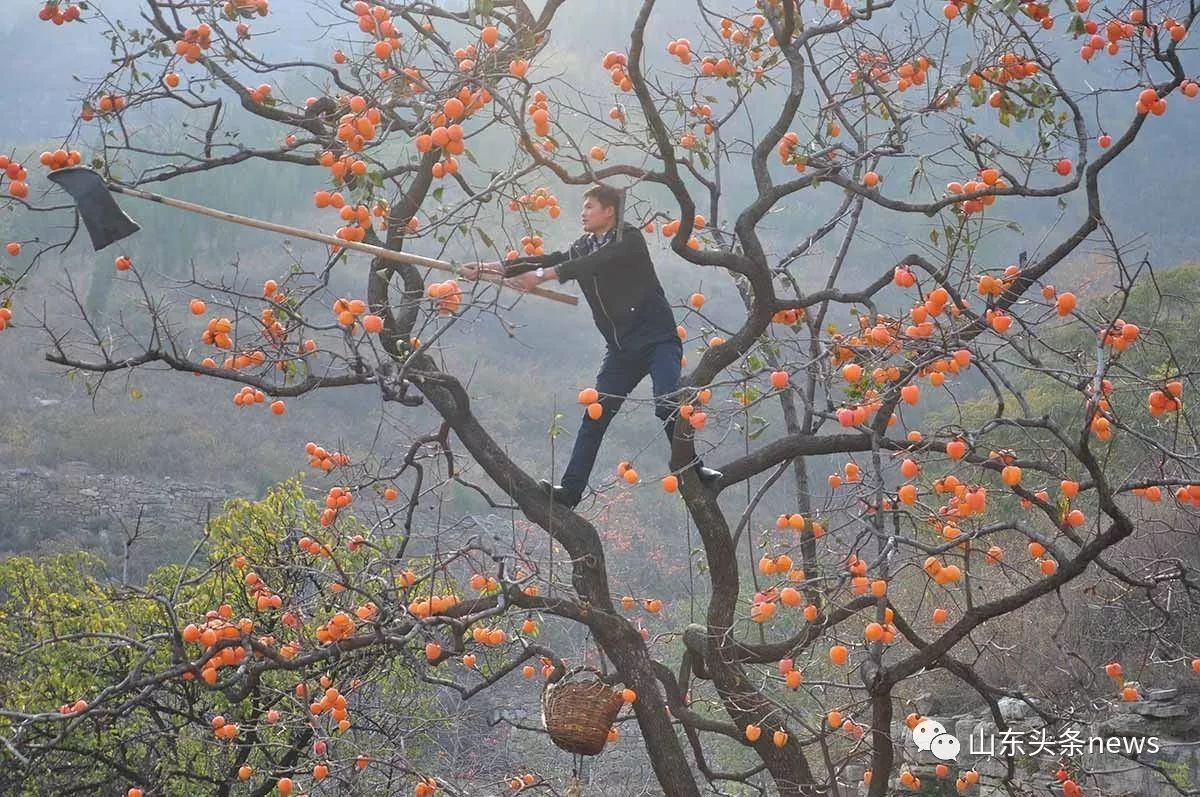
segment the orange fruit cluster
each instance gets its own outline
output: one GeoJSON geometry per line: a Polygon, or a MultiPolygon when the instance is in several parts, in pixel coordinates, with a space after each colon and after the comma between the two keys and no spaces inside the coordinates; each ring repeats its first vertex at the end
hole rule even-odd
{"type": "Polygon", "coordinates": [[[810,529],[814,537],[820,538],[824,533],[824,527],[822,523],[818,521],[810,522],[800,514],[794,513],[790,515],[779,515],[776,521],[776,528],[781,530],[786,529],[791,529],[797,532],[802,532],[807,529],[810,529]]]}
{"type": "MultiPolygon", "coordinates": [[[[350,615],[344,612],[336,612],[328,622],[317,629],[315,635],[320,644],[330,644],[350,638],[355,634],[357,627],[350,615]]],[[[314,710],[314,714],[320,712],[314,710]]]]}
{"type": "MultiPolygon", "coordinates": [[[[1012,81],[1019,81],[1036,76],[1040,71],[1040,67],[1036,62],[1012,52],[1008,52],[1002,55],[998,64],[985,68],[968,76],[967,85],[974,90],[982,90],[985,81],[1003,86],[1012,81]]],[[[993,91],[988,97],[988,106],[999,109],[1003,104],[1005,97],[1002,89],[993,91]]]]}
{"type": "Polygon", "coordinates": [[[246,574],[244,581],[248,589],[248,597],[259,612],[281,609],[282,605],[282,597],[272,591],[257,573],[252,571],[246,574]]]}
{"type": "Polygon", "coordinates": [[[792,569],[793,560],[786,554],[781,554],[775,557],[765,555],[758,561],[758,567],[761,572],[767,575],[778,573],[789,573],[792,569]]]}
{"type": "MultiPolygon", "coordinates": [[[[751,17],[749,26],[739,26],[730,18],[726,17],[721,20],[721,36],[735,45],[749,49],[750,60],[757,61],[763,56],[760,42],[766,23],[766,18],[760,14],[755,14],[751,17]]],[[[767,42],[768,46],[777,46],[777,40],[774,35],[769,35],[767,42]]]]}
{"type": "MultiPolygon", "coordinates": [[[[993,168],[985,168],[980,171],[979,179],[962,182],[955,181],[947,184],[947,192],[953,195],[972,193],[990,188],[1004,189],[1009,187],[1008,183],[1001,177],[999,171],[993,168]]],[[[983,208],[994,204],[997,195],[992,194],[982,196],[972,199],[960,201],[957,205],[964,213],[968,215],[980,212],[983,208]]]]}
{"type": "MultiPolygon", "coordinates": [[[[221,640],[241,638],[250,634],[253,630],[253,622],[245,617],[235,623],[230,621],[234,612],[229,604],[222,604],[218,610],[207,611],[204,625],[188,624],[181,633],[184,643],[199,644],[205,648],[206,652],[211,651],[221,640]]],[[[237,667],[244,661],[247,652],[244,644],[222,648],[207,660],[201,674],[202,679],[209,685],[215,684],[218,679],[219,669],[223,667],[237,667]]],[[[188,679],[191,673],[187,672],[183,678],[188,679]]]]}
{"type": "Polygon", "coordinates": [[[183,57],[186,62],[192,64],[197,62],[203,57],[203,53],[211,48],[212,27],[205,23],[202,23],[196,27],[186,29],[182,38],[176,41],[175,48],[175,54],[183,57]]]}
{"type": "Polygon", "coordinates": [[[1137,103],[1135,107],[1137,113],[1143,115],[1149,113],[1160,116],[1167,110],[1167,104],[1165,98],[1159,98],[1156,90],[1152,88],[1148,88],[1141,91],[1139,94],[1137,103]]]}
{"type": "Polygon", "coordinates": [[[1063,773],[1063,777],[1059,779],[1062,784],[1063,792],[1064,797],[1083,797],[1082,787],[1078,783],[1066,776],[1065,770],[1059,770],[1063,773]]]}
{"type": "MultiPolygon", "coordinates": [[[[671,55],[678,59],[680,63],[686,65],[691,63],[693,56],[690,41],[686,38],[672,39],[667,46],[667,52],[671,55]]],[[[727,64],[729,59],[725,59],[727,64]]]]}
{"type": "Polygon", "coordinates": [[[750,619],[754,622],[761,624],[771,619],[775,614],[777,610],[777,604],[772,600],[765,600],[763,601],[754,601],[751,606],[750,619]]]}
{"type": "Polygon", "coordinates": [[[247,367],[257,365],[262,365],[265,361],[265,353],[260,350],[256,350],[248,352],[241,352],[233,357],[227,357],[223,362],[222,367],[233,370],[237,370],[247,367]]]}
{"type": "Polygon", "coordinates": [[[772,319],[772,323],[782,324],[788,326],[794,326],[798,321],[804,317],[805,311],[801,308],[791,308],[793,309],[782,310],[773,314],[772,319]]]}
{"type": "MultiPolygon", "coordinates": [[[[682,222],[678,219],[674,219],[662,225],[661,232],[664,238],[672,238],[677,234],[682,222]]],[[[693,225],[693,229],[702,229],[706,223],[706,219],[702,216],[696,215],[693,225]]],[[[697,237],[693,235],[688,239],[687,246],[691,249],[696,250],[700,248],[700,243],[697,237]]]]}
{"type": "Polygon", "coordinates": [[[924,84],[931,63],[926,56],[920,55],[915,61],[903,63],[896,67],[896,73],[899,78],[897,82],[897,91],[904,92],[913,86],[919,86],[924,84]]]}
{"type": "Polygon", "coordinates": [[[516,211],[522,209],[535,212],[545,210],[553,220],[559,218],[561,211],[558,200],[547,188],[539,187],[531,194],[526,194],[509,202],[509,210],[516,211]]]}
{"type": "Polygon", "coordinates": [[[534,126],[535,135],[544,138],[550,135],[550,128],[551,118],[546,94],[542,90],[537,90],[526,110],[534,126]]]}
{"type": "Polygon", "coordinates": [[[71,704],[64,704],[59,707],[58,712],[62,715],[67,715],[81,712],[87,708],[88,704],[86,700],[80,699],[71,704]]]}
{"type": "Polygon", "coordinates": [[[305,444],[305,452],[310,456],[309,466],[327,472],[331,471],[335,466],[344,466],[350,464],[350,458],[346,454],[337,451],[329,452],[324,448],[311,441],[305,444]]]}
{"type": "Polygon", "coordinates": [[[1200,484],[1189,484],[1176,489],[1174,496],[1178,502],[1182,503],[1189,504],[1193,507],[1200,507],[1200,484]]]}
{"type": "Polygon", "coordinates": [[[882,642],[884,645],[893,643],[895,639],[896,629],[891,623],[883,624],[876,622],[871,622],[866,625],[864,629],[864,636],[868,643],[882,642]]]}
{"type": "Polygon", "coordinates": [[[1012,322],[1012,317],[1006,312],[989,308],[985,314],[985,318],[990,324],[997,334],[1005,334],[1011,326],[1012,322]]]}
{"type": "MultiPolygon", "coordinates": [[[[1103,37],[1099,35],[1099,23],[1093,19],[1085,20],[1084,25],[1084,32],[1090,37],[1080,50],[1081,59],[1087,61],[1102,50],[1111,56],[1117,56],[1121,51],[1120,41],[1127,39],[1131,39],[1143,21],[1141,8],[1135,8],[1130,15],[1130,21],[1124,22],[1114,17],[1106,23],[1103,37]]],[[[1179,41],[1186,35],[1186,28],[1177,33],[1178,23],[1173,19],[1168,19],[1164,24],[1164,29],[1168,30],[1174,40],[1179,41]]]]}
{"type": "Polygon", "coordinates": [[[955,480],[951,488],[948,481],[943,481],[943,491],[951,493],[944,511],[939,508],[939,515],[954,519],[963,519],[985,513],[987,509],[987,487],[980,486],[972,488],[955,480]]]}
{"type": "Polygon", "coordinates": [[[446,100],[442,110],[431,114],[429,122],[429,132],[418,135],[413,141],[418,152],[424,154],[436,148],[442,150],[443,159],[432,166],[432,175],[439,179],[448,174],[455,174],[458,170],[458,161],[454,156],[465,153],[464,130],[459,120],[464,120],[490,102],[492,98],[486,87],[474,92],[464,86],[457,95],[446,100]]]}
{"type": "MultiPolygon", "coordinates": [[[[737,68],[729,58],[725,57],[718,58],[710,56],[703,58],[701,64],[701,74],[707,77],[713,77],[729,79],[737,75],[737,68]]],[[[690,52],[684,50],[689,56],[688,60],[682,62],[687,64],[690,60],[690,52]]]]}
{"type": "Polygon", "coordinates": [[[541,235],[534,234],[521,237],[521,245],[523,250],[526,255],[539,256],[544,254],[544,241],[541,235]]]}
{"type": "Polygon", "coordinates": [[[65,23],[76,21],[80,18],[81,10],[78,5],[72,4],[47,2],[38,12],[38,18],[42,21],[47,21],[59,26],[65,23]]]}
{"type": "Polygon", "coordinates": [[[437,300],[437,309],[440,315],[448,315],[456,313],[461,305],[463,293],[456,279],[450,279],[443,282],[434,283],[428,287],[427,292],[428,297],[437,300]]]}
{"type": "Polygon", "coordinates": [[[497,627],[491,628],[485,628],[477,626],[472,628],[472,637],[474,641],[482,645],[489,646],[497,646],[505,643],[508,638],[505,630],[497,627]]]}
{"type": "Polygon", "coordinates": [[[367,308],[366,304],[363,300],[357,299],[348,300],[344,298],[337,298],[332,306],[332,310],[339,324],[348,328],[352,327],[361,315],[365,313],[367,308]]]}
{"type": "Polygon", "coordinates": [[[353,501],[353,495],[344,488],[335,486],[330,489],[325,500],[326,505],[320,517],[321,526],[327,527],[333,523],[339,510],[349,507],[353,501]]]}
{"type": "Polygon", "coordinates": [[[925,561],[923,567],[924,571],[939,584],[944,586],[950,584],[955,583],[961,579],[962,575],[961,569],[956,565],[944,565],[940,560],[933,556],[929,556],[925,561]]]}
{"type": "MultiPolygon", "coordinates": [[[[349,729],[350,725],[346,696],[340,693],[337,688],[331,685],[326,687],[322,697],[309,705],[310,714],[315,718],[328,712],[338,724],[338,729],[343,732],[349,729]]],[[[340,615],[347,618],[343,621],[339,621],[339,626],[344,628],[344,623],[348,621],[353,625],[353,621],[349,620],[348,616],[340,615]]],[[[323,675],[322,684],[331,683],[327,677],[323,675]]]]}
{"type": "Polygon", "coordinates": [[[850,12],[846,0],[821,0],[824,7],[839,14],[844,19],[848,19],[850,12]]]}
{"type": "Polygon", "coordinates": [[[472,575],[469,581],[471,588],[478,591],[491,590],[498,588],[499,584],[494,577],[488,576],[478,573],[472,575]]]}
{"type": "Polygon", "coordinates": [[[963,6],[974,6],[974,0],[952,0],[943,7],[944,16],[948,21],[957,18],[963,6]]]}
{"type": "MultiPolygon", "coordinates": [[[[269,340],[277,344],[281,344],[286,341],[287,335],[287,331],[281,322],[276,318],[274,309],[270,307],[262,308],[260,318],[264,328],[263,334],[269,340]]],[[[276,365],[280,370],[284,370],[283,363],[281,362],[276,365]]]]}
{"type": "Polygon", "coordinates": [[[1046,30],[1052,29],[1054,24],[1054,20],[1050,13],[1049,5],[1046,3],[1033,2],[1033,0],[1029,0],[1019,6],[1021,10],[1026,16],[1039,23],[1042,28],[1046,30]]]}
{"type": "Polygon", "coordinates": [[[269,12],[269,4],[268,0],[228,0],[223,7],[223,13],[230,19],[234,19],[241,15],[248,15],[257,12],[259,16],[266,16],[269,12]]]}
{"type": "Polygon", "coordinates": [[[509,783],[510,787],[513,791],[517,791],[523,788],[535,785],[538,781],[538,777],[531,773],[527,773],[520,776],[515,776],[511,778],[509,783]]]}
{"type": "Polygon", "coordinates": [[[230,723],[221,715],[216,715],[211,721],[211,726],[216,737],[223,740],[231,740],[237,737],[239,728],[237,723],[230,723]]]}
{"type": "Polygon", "coordinates": [[[1153,391],[1148,395],[1149,414],[1153,417],[1158,417],[1165,413],[1179,411],[1182,406],[1181,398],[1182,392],[1182,383],[1178,380],[1173,380],[1166,383],[1163,389],[1153,391]]]}
{"type": "MultiPolygon", "coordinates": [[[[310,537],[301,537],[297,544],[302,552],[303,551],[309,555],[328,558],[335,555],[333,550],[327,545],[310,537]]],[[[339,502],[342,496],[338,496],[334,501],[335,505],[339,502]]],[[[327,504],[331,500],[327,498],[325,500],[327,504]]],[[[341,486],[336,488],[341,491],[341,486]]]]}
{"type": "MultiPolygon", "coordinates": [[[[368,167],[366,162],[353,154],[345,154],[337,158],[332,151],[324,150],[318,156],[318,164],[328,168],[335,184],[342,185],[351,175],[356,177],[365,175],[368,167]]],[[[378,109],[372,108],[366,112],[365,119],[378,125],[380,120],[378,109]]],[[[327,193],[328,204],[340,210],[345,203],[345,199],[335,199],[332,193],[327,193]]],[[[373,215],[382,216],[382,204],[378,203],[373,215]]],[[[350,119],[347,123],[353,123],[358,131],[357,122],[353,122],[354,114],[349,114],[350,119]]],[[[314,104],[317,100],[311,97],[305,102],[310,105],[314,104]]]]}
{"type": "MultiPolygon", "coordinates": [[[[935,361],[927,366],[922,367],[918,372],[918,376],[929,378],[931,384],[935,387],[943,386],[946,373],[955,375],[970,367],[971,361],[971,352],[966,349],[958,349],[949,357],[935,361]]],[[[898,372],[890,378],[899,379],[898,372]]]]}
{"type": "Polygon", "coordinates": [[[1137,325],[1125,322],[1123,319],[1117,318],[1105,333],[1104,344],[1122,352],[1132,343],[1139,339],[1140,329],[1137,325]]]}
{"type": "Polygon", "coordinates": [[[6,177],[10,180],[9,191],[10,195],[18,199],[27,197],[29,192],[27,182],[27,171],[21,163],[11,160],[7,155],[0,155],[0,167],[3,171],[2,177],[6,177]]]}
{"type": "Polygon", "coordinates": [[[440,615],[460,602],[459,596],[452,594],[447,595],[436,595],[429,598],[422,598],[410,602],[406,608],[414,617],[425,618],[435,615],[440,615]]]}
{"type": "Polygon", "coordinates": [[[265,395],[262,391],[247,385],[242,387],[233,397],[233,403],[237,406],[248,406],[265,403],[265,395]]]}
{"type": "Polygon", "coordinates": [[[42,152],[39,159],[42,165],[47,167],[52,170],[60,169],[65,167],[78,165],[81,161],[81,153],[75,149],[69,151],[61,149],[51,152],[42,152]]]}
{"type": "Polygon", "coordinates": [[[799,135],[793,131],[788,131],[781,138],[777,150],[781,163],[785,165],[794,164],[797,171],[803,172],[806,167],[806,159],[797,155],[796,152],[799,142],[799,135]]]}
{"type": "Polygon", "coordinates": [[[977,287],[977,291],[980,295],[998,297],[1011,287],[1020,272],[1018,267],[1013,264],[1005,268],[1003,278],[985,274],[980,276],[977,287]]]}
{"type": "MultiPolygon", "coordinates": [[[[836,416],[840,425],[847,428],[867,423],[875,413],[882,409],[882,401],[878,396],[878,392],[872,388],[864,392],[864,397],[867,401],[840,407],[836,412],[836,416]]],[[[888,421],[889,427],[895,423],[894,415],[888,421]]],[[[833,487],[833,478],[829,479],[833,487]]]]}
{"type": "Polygon", "coordinates": [[[232,322],[227,318],[222,317],[217,319],[210,319],[201,337],[202,341],[205,345],[214,345],[221,349],[231,349],[233,344],[230,335],[232,328],[232,322]]]}
{"type": "Polygon", "coordinates": [[[688,110],[690,114],[699,118],[706,120],[703,127],[705,135],[712,135],[715,129],[714,125],[711,121],[712,113],[712,109],[710,105],[706,103],[702,104],[697,103],[688,110]]]}
{"type": "Polygon", "coordinates": [[[473,43],[465,47],[458,48],[454,51],[453,55],[457,63],[457,67],[460,72],[469,72],[475,68],[477,53],[477,48],[473,43]]]}
{"type": "Polygon", "coordinates": [[[4,331],[7,327],[12,318],[12,312],[10,308],[6,307],[0,307],[0,332],[4,331]]]}
{"type": "Polygon", "coordinates": [[[252,102],[256,104],[262,104],[271,96],[272,88],[269,84],[264,83],[254,88],[245,87],[249,95],[252,102]]]}
{"type": "Polygon", "coordinates": [[[372,34],[377,40],[371,49],[376,58],[385,62],[390,58],[393,52],[400,49],[401,43],[398,33],[391,19],[391,13],[388,8],[380,5],[372,5],[360,0],[351,7],[358,18],[358,26],[362,32],[372,34]]]}
{"type": "MultiPolygon", "coordinates": [[[[336,134],[339,141],[343,141],[352,152],[359,152],[365,147],[366,143],[375,139],[382,116],[378,108],[373,106],[369,107],[368,101],[362,96],[356,95],[342,102],[350,109],[339,118],[336,134]]],[[[365,173],[365,165],[361,168],[365,173]]]]}
{"type": "MultiPolygon", "coordinates": [[[[628,61],[626,53],[608,51],[602,61],[602,67],[609,71],[612,84],[618,86],[621,91],[627,92],[632,90],[632,82],[627,70],[628,61]]],[[[681,57],[681,62],[685,63],[689,62],[681,57]]]]}

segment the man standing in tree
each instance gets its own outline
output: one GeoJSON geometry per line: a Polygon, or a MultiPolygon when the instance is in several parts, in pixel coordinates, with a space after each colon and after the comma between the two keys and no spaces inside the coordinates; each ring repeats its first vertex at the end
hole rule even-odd
{"type": "MultiPolygon", "coordinates": [[[[649,374],[652,379],[656,416],[663,421],[668,441],[673,441],[683,349],[671,307],[655,272],[642,230],[621,220],[621,192],[609,186],[597,185],[585,192],[581,218],[585,234],[572,243],[567,252],[559,251],[502,262],[468,264],[460,272],[465,279],[477,279],[480,272],[494,273],[510,279],[512,284],[525,291],[554,278],[560,283],[577,280],[608,347],[594,385],[604,412],[594,420],[584,413],[569,463],[559,486],[542,479],[539,483],[559,504],[572,508],[581,500],[605,432],[627,395],[649,374]]],[[[708,484],[723,477],[719,471],[706,467],[698,458],[693,465],[701,481],[708,484]]]]}

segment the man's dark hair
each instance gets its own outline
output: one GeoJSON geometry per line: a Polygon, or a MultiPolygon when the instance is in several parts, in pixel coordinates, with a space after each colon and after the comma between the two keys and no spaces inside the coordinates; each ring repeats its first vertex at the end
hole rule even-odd
{"type": "Polygon", "coordinates": [[[584,200],[590,197],[596,199],[602,206],[614,209],[618,217],[621,213],[622,195],[621,191],[611,186],[599,184],[588,189],[583,196],[584,200]]]}

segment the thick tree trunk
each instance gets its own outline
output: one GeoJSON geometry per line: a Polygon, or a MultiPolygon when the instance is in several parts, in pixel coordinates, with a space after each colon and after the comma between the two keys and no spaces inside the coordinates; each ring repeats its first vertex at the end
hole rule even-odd
{"type": "Polygon", "coordinates": [[[819,793],[806,757],[795,741],[795,734],[790,732],[788,742],[782,748],[774,746],[773,737],[774,730],[787,730],[785,725],[776,721],[764,722],[763,717],[776,717],[774,707],[746,676],[742,667],[736,663],[736,643],[730,632],[737,609],[739,593],[739,577],[732,535],[715,499],[703,496],[689,500],[689,506],[704,544],[714,590],[707,615],[707,633],[704,663],[731,719],[743,732],[748,724],[759,724],[763,734],[753,745],[773,779],[781,797],[808,797],[819,793]]]}
{"type": "Polygon", "coordinates": [[[662,689],[640,635],[626,624],[625,631],[616,638],[608,639],[597,637],[602,648],[613,662],[627,686],[635,691],[637,696],[633,706],[657,780],[667,797],[699,797],[700,793],[692,766],[688,760],[668,713],[662,689]]]}
{"type": "MultiPolygon", "coordinates": [[[[521,471],[506,455],[469,411],[469,398],[456,379],[442,373],[430,379],[427,371],[424,379],[414,372],[414,383],[454,431],[476,462],[515,499],[529,519],[552,531],[551,536],[565,547],[573,562],[573,585],[583,605],[587,606],[587,622],[602,649],[613,662],[626,685],[638,694],[633,706],[656,777],[667,797],[700,797],[695,775],[667,712],[666,701],[640,633],[616,612],[611,600],[602,545],[594,528],[580,517],[557,508],[552,511],[530,476],[521,471]]],[[[419,362],[428,358],[416,353],[419,362]]]]}

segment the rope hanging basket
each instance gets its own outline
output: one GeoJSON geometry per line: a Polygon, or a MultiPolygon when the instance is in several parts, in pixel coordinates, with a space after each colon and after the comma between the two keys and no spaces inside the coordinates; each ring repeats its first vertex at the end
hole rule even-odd
{"type": "Polygon", "coordinates": [[[587,665],[581,665],[567,671],[561,679],[544,687],[541,699],[543,724],[556,745],[566,751],[583,755],[597,755],[603,750],[611,727],[624,702],[621,693],[614,690],[602,681],[603,674],[595,668],[587,665]],[[572,678],[585,670],[595,674],[595,679],[581,680],[572,678]]]}

